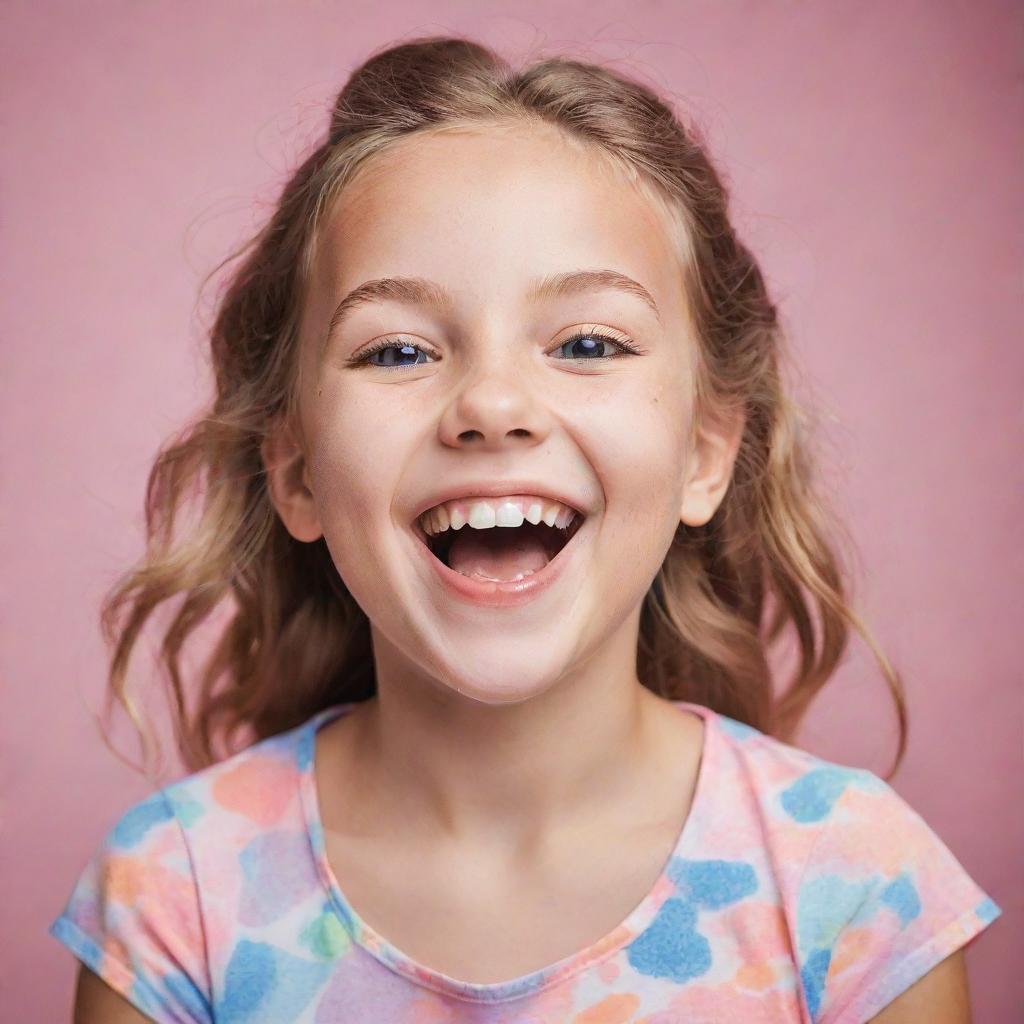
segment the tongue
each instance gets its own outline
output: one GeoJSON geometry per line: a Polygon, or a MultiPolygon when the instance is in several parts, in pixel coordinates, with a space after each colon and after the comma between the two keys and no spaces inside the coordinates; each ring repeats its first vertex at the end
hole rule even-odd
{"type": "Polygon", "coordinates": [[[537,534],[514,528],[497,528],[478,530],[467,527],[457,533],[449,551],[448,562],[450,568],[466,576],[499,581],[511,580],[522,573],[537,572],[551,560],[541,539],[537,534]]]}

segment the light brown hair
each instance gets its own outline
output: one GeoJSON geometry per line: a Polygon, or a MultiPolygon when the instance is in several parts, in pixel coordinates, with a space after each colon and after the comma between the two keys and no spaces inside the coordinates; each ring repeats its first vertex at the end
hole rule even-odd
{"type": "Polygon", "coordinates": [[[129,658],[149,617],[166,602],[177,603],[161,638],[176,744],[189,770],[205,767],[231,751],[233,737],[244,728],[252,741],[292,728],[329,704],[366,699],[376,691],[368,621],[342,582],[323,539],[307,544],[290,537],[269,500],[260,446],[276,418],[296,416],[299,319],[321,227],[341,192],[370,161],[397,141],[417,134],[544,122],[629,176],[677,223],[680,268],[696,334],[696,416],[741,405],[746,422],[729,487],[715,515],[700,528],[681,523],[642,608],[636,670],[642,683],[665,698],[696,701],[790,743],[811,701],[837,669],[853,626],[873,650],[896,706],[900,740],[891,778],[906,751],[907,715],[901,680],[851,606],[849,572],[840,562],[840,540],[853,547],[815,480],[812,420],[783,387],[785,338],[760,268],[729,222],[727,189],[711,162],[700,130],[685,123],[651,87],[603,66],[562,56],[539,60],[517,71],[490,49],[469,39],[433,37],[413,40],[375,54],[353,73],[336,99],[325,139],[291,175],[266,226],[213,272],[237,260],[209,333],[216,392],[210,408],[162,447],[149,474],[146,495],[147,551],[106,595],[100,621],[111,652],[107,707],[124,706],[149,747],[149,732],[127,684],[129,658]],[[181,660],[188,639],[216,612],[224,619],[195,686],[183,684],[181,660]],[[776,686],[768,657],[791,626],[798,660],[787,686],[776,686]],[[174,529],[190,497],[198,500],[198,518],[184,530],[174,529]]]}

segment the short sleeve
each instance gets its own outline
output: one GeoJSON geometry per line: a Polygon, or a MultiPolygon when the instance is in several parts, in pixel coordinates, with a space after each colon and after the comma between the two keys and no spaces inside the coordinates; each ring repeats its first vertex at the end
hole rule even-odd
{"type": "Polygon", "coordinates": [[[50,925],[49,932],[104,981],[150,1018],[162,1024],[196,1024],[212,1022],[210,986],[199,900],[186,838],[169,797],[161,790],[128,809],[110,830],[95,854],[82,871],[60,916],[50,925]]]}
{"type": "Polygon", "coordinates": [[[889,785],[869,771],[851,771],[823,821],[801,878],[797,901],[797,932],[801,979],[813,1024],[863,1024],[949,955],[966,944],[1002,913],[999,906],[978,886],[926,822],[889,785]]]}

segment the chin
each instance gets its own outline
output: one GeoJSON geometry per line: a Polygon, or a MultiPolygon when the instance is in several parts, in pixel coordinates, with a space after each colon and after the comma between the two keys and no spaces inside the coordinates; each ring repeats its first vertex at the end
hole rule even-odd
{"type": "Polygon", "coordinates": [[[558,680],[549,676],[530,678],[510,667],[506,661],[503,673],[493,673],[482,676],[467,677],[464,664],[457,676],[448,675],[438,686],[455,698],[476,704],[497,707],[524,703],[545,693],[558,680]]]}

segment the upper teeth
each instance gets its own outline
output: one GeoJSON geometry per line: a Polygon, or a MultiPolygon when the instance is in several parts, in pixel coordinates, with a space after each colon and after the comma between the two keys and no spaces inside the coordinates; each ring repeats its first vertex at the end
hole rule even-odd
{"type": "Polygon", "coordinates": [[[419,516],[419,522],[427,535],[434,535],[450,529],[458,530],[467,524],[475,529],[486,529],[496,527],[519,527],[526,521],[536,525],[543,520],[547,525],[564,529],[572,523],[578,514],[574,509],[554,500],[530,495],[516,495],[490,499],[461,499],[444,502],[419,516]]]}

